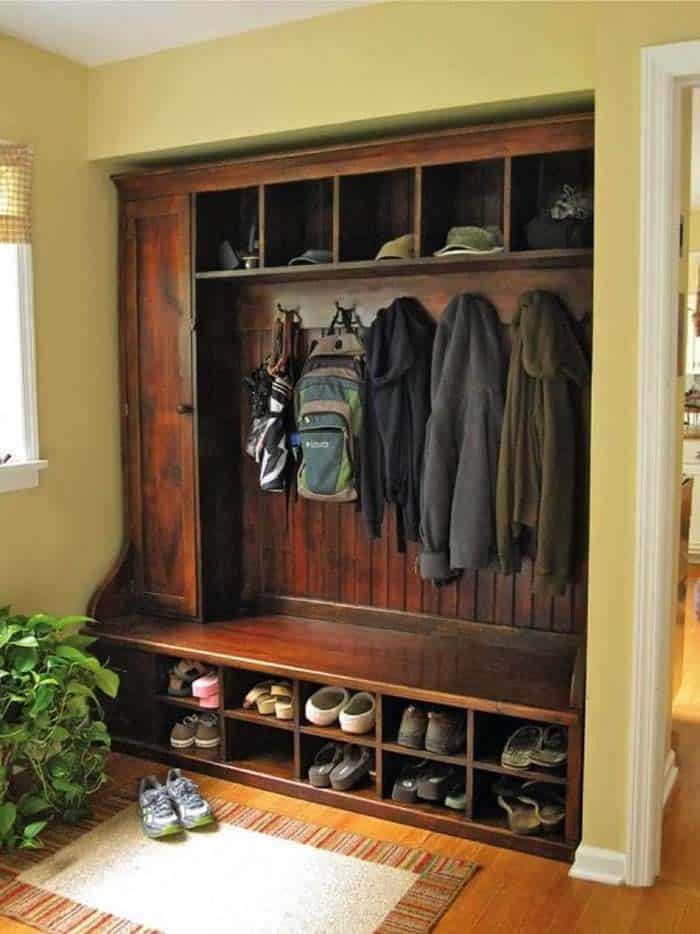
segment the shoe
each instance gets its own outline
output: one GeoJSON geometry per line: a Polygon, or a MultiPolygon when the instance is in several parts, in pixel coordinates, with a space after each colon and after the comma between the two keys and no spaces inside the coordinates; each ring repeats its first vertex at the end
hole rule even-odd
{"type": "Polygon", "coordinates": [[[341,744],[335,743],[327,743],[317,753],[308,773],[310,784],[315,787],[330,787],[330,774],[335,767],[342,762],[343,756],[343,748],[341,744]]]}
{"type": "Polygon", "coordinates": [[[277,719],[284,720],[293,720],[294,716],[294,705],[291,697],[281,696],[275,696],[274,714],[277,719]]]}
{"type": "Polygon", "coordinates": [[[174,748],[188,748],[194,746],[195,738],[199,719],[197,714],[192,714],[186,716],[179,722],[173,726],[170,736],[170,745],[174,748]]]}
{"type": "Polygon", "coordinates": [[[291,696],[292,692],[291,685],[287,682],[277,679],[270,679],[257,683],[245,696],[243,703],[244,709],[250,709],[256,705],[258,697],[264,694],[270,694],[274,696],[283,695],[291,696]]]}
{"type": "Polygon", "coordinates": [[[373,729],[375,724],[376,704],[374,696],[367,692],[359,692],[352,696],[340,712],[339,717],[340,728],[345,732],[355,734],[364,734],[369,732],[373,729]]]}
{"type": "Polygon", "coordinates": [[[429,751],[444,755],[450,755],[462,750],[466,741],[466,715],[463,711],[443,710],[429,710],[428,715],[428,723],[425,738],[425,748],[429,751]]]}
{"type": "Polygon", "coordinates": [[[198,678],[192,682],[192,696],[198,698],[206,698],[219,694],[219,684],[218,671],[211,669],[204,675],[198,678]]]}
{"type": "Polygon", "coordinates": [[[217,709],[219,706],[219,702],[220,696],[218,692],[216,693],[199,699],[199,707],[206,709],[217,709]]]}
{"type": "Polygon", "coordinates": [[[188,748],[194,746],[201,748],[212,748],[218,746],[220,742],[220,733],[218,716],[209,713],[188,715],[173,727],[170,736],[170,745],[174,748],[188,748]]]}
{"type": "Polygon", "coordinates": [[[153,776],[148,776],[141,779],[138,792],[138,800],[142,830],[147,837],[154,839],[181,833],[184,827],[165,787],[153,776]]]}
{"type": "Polygon", "coordinates": [[[195,660],[185,659],[181,659],[170,669],[167,693],[172,696],[181,697],[187,697],[192,696],[192,684],[195,680],[208,672],[207,666],[202,663],[195,660]]]}
{"type": "Polygon", "coordinates": [[[429,768],[422,771],[417,780],[417,795],[419,799],[435,803],[443,803],[448,788],[456,775],[456,771],[453,767],[437,762],[432,762],[429,768]]]}
{"type": "Polygon", "coordinates": [[[507,814],[509,827],[512,832],[521,835],[531,835],[539,833],[542,828],[538,804],[533,800],[521,800],[518,796],[507,793],[497,795],[498,804],[507,814]]]}
{"type": "Polygon", "coordinates": [[[263,715],[267,715],[274,714],[275,710],[276,697],[270,693],[266,692],[256,698],[255,704],[259,713],[263,715]]]}
{"type": "Polygon", "coordinates": [[[349,693],[345,688],[339,687],[326,686],[319,689],[307,700],[305,709],[306,717],[310,722],[318,726],[329,726],[336,722],[341,711],[350,699],[349,693]]]}
{"type": "Polygon", "coordinates": [[[419,778],[426,770],[430,768],[431,763],[427,760],[420,760],[419,762],[406,764],[402,769],[395,781],[392,790],[392,800],[402,803],[415,803],[417,800],[417,783],[419,778]]]}
{"type": "Polygon", "coordinates": [[[518,728],[508,739],[501,754],[501,764],[505,767],[516,769],[526,769],[532,764],[532,755],[541,748],[543,737],[543,728],[529,724],[518,728]]]}
{"type": "Polygon", "coordinates": [[[543,832],[548,833],[556,832],[565,819],[565,796],[554,786],[541,782],[531,781],[523,784],[517,796],[521,802],[532,805],[537,805],[539,818],[541,822],[543,832]]]}
{"type": "Polygon", "coordinates": [[[416,749],[423,749],[428,722],[428,718],[425,711],[412,705],[404,709],[400,725],[397,742],[400,745],[416,749]]]}
{"type": "Polygon", "coordinates": [[[369,774],[371,759],[369,749],[352,744],[345,747],[342,761],[330,771],[330,783],[334,790],[346,791],[358,785],[363,778],[369,774]]]}
{"type": "Polygon", "coordinates": [[[197,785],[187,777],[183,776],[179,768],[170,768],[166,780],[165,789],[175,811],[182,825],[186,829],[190,830],[213,823],[215,820],[208,802],[202,798],[197,785]]]}
{"type": "Polygon", "coordinates": [[[448,786],[444,802],[446,807],[456,810],[464,811],[466,808],[466,791],[465,780],[456,777],[453,782],[448,786]]]}
{"type": "Polygon", "coordinates": [[[205,713],[198,716],[198,721],[194,738],[194,743],[197,748],[213,748],[219,745],[221,740],[219,721],[219,716],[209,713],[205,713]]]}
{"type": "Polygon", "coordinates": [[[542,730],[542,744],[530,753],[530,764],[546,768],[555,768],[567,761],[567,731],[562,727],[554,725],[546,727],[542,730]]]}

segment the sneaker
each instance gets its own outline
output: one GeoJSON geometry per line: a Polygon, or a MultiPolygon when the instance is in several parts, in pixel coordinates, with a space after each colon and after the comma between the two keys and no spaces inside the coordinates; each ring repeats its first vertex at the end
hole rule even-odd
{"type": "Polygon", "coordinates": [[[177,815],[182,826],[189,830],[213,823],[215,820],[208,802],[202,798],[197,785],[187,777],[183,776],[179,768],[171,768],[168,772],[166,780],[165,789],[173,808],[177,815]]]}
{"type": "Polygon", "coordinates": [[[429,751],[444,755],[450,755],[463,750],[466,740],[466,717],[464,711],[448,710],[440,711],[432,710],[428,712],[428,723],[425,738],[425,748],[429,751]]]}
{"type": "Polygon", "coordinates": [[[400,725],[397,742],[400,745],[416,749],[423,749],[425,741],[426,732],[428,724],[428,718],[425,711],[412,705],[404,709],[400,725]]]}
{"type": "Polygon", "coordinates": [[[170,736],[170,745],[174,748],[187,748],[192,747],[195,743],[195,735],[197,730],[199,718],[197,714],[192,714],[184,717],[184,719],[173,726],[170,736]]]}
{"type": "Polygon", "coordinates": [[[179,815],[165,787],[153,776],[148,776],[141,779],[139,786],[138,799],[142,830],[147,837],[155,839],[180,833],[185,829],[179,815]]]}
{"type": "Polygon", "coordinates": [[[219,719],[217,715],[209,713],[198,714],[198,721],[194,738],[194,743],[197,748],[212,748],[218,746],[221,740],[219,723],[219,719]]]}
{"type": "Polygon", "coordinates": [[[436,803],[442,803],[446,797],[447,791],[456,775],[456,771],[453,767],[437,762],[432,762],[427,769],[422,770],[417,780],[417,795],[418,799],[436,803]]]}
{"type": "Polygon", "coordinates": [[[404,765],[394,783],[392,790],[392,799],[397,802],[404,803],[415,803],[417,800],[417,787],[419,778],[430,769],[431,763],[426,760],[420,760],[420,761],[408,763],[404,765]]]}

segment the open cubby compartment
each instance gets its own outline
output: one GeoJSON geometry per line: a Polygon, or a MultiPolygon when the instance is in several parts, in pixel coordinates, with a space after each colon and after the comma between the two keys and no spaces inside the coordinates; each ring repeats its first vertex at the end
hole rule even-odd
{"type": "Polygon", "coordinates": [[[490,159],[480,161],[430,166],[422,168],[422,210],[421,253],[426,256],[432,256],[435,251],[445,246],[447,234],[450,228],[456,226],[496,226],[504,233],[504,169],[505,163],[503,159],[490,159]]]}
{"type": "Polygon", "coordinates": [[[399,729],[404,711],[410,706],[421,709],[427,713],[440,710],[449,711],[462,720],[466,737],[468,722],[468,716],[467,711],[461,708],[415,702],[400,697],[382,696],[382,742],[384,748],[402,755],[414,757],[432,759],[450,764],[459,765],[466,764],[466,740],[458,750],[451,754],[444,754],[430,752],[422,748],[415,748],[400,746],[398,740],[399,729]]]}
{"type": "Polygon", "coordinates": [[[299,256],[309,249],[333,251],[333,178],[324,178],[265,185],[264,191],[265,211],[265,267],[286,266],[290,260],[299,256]]]}
{"type": "Polygon", "coordinates": [[[353,261],[372,260],[385,242],[406,234],[414,233],[414,190],[415,172],[412,168],[345,176],[340,178],[340,261],[353,261]]]}
{"type": "MultiPolygon", "coordinates": [[[[592,148],[513,157],[511,175],[511,249],[517,251],[529,250],[526,231],[527,224],[539,214],[548,211],[562,194],[564,185],[569,185],[593,195],[594,159],[592,148]]],[[[592,222],[586,227],[584,240],[571,245],[580,248],[592,247],[592,222]]]]}
{"type": "MultiPolygon", "coordinates": [[[[196,263],[195,268],[197,272],[206,272],[220,269],[219,254],[220,245],[227,240],[233,249],[243,254],[249,254],[251,230],[255,224],[254,240],[259,241],[260,231],[260,202],[258,185],[245,188],[201,193],[196,196],[196,263]]],[[[254,246],[253,253],[259,254],[259,242],[254,246]]]]}
{"type": "MultiPolygon", "coordinates": [[[[155,727],[155,744],[171,749],[174,754],[201,759],[202,761],[217,762],[222,762],[222,743],[212,748],[200,748],[195,745],[183,748],[172,747],[170,743],[170,735],[174,725],[182,720],[193,712],[171,704],[160,704],[156,712],[155,727]]],[[[217,710],[207,711],[215,716],[219,716],[217,710]]],[[[223,732],[220,725],[220,731],[223,741],[223,732]]]]}
{"type": "MultiPolygon", "coordinates": [[[[308,783],[308,772],[318,752],[329,742],[338,742],[344,747],[355,742],[355,738],[349,734],[343,734],[343,737],[325,737],[317,735],[302,733],[300,740],[300,779],[308,783]]],[[[377,753],[371,748],[370,753],[370,772],[358,785],[346,792],[348,794],[357,794],[362,796],[379,797],[377,786],[377,753]]]]}
{"type": "MultiPolygon", "coordinates": [[[[527,781],[535,779],[555,784],[566,785],[566,762],[557,768],[546,768],[534,765],[522,770],[505,767],[501,765],[501,754],[508,739],[519,727],[530,724],[543,728],[553,724],[498,714],[475,712],[474,717],[474,743],[473,764],[475,769],[481,769],[492,774],[494,778],[499,774],[522,778],[527,781]]],[[[560,728],[566,730],[566,726],[560,728]]]]}
{"type": "MultiPolygon", "coordinates": [[[[395,783],[405,768],[414,767],[418,761],[415,757],[395,751],[389,751],[385,749],[383,753],[381,778],[382,782],[382,797],[386,799],[392,799],[392,793],[395,783]]],[[[448,818],[452,818],[461,822],[465,819],[465,812],[449,808],[441,801],[434,802],[420,799],[411,803],[397,803],[403,807],[438,815],[448,818]]],[[[458,764],[438,763],[438,767],[448,771],[451,780],[467,781],[467,770],[466,763],[458,764]]]]}
{"type": "Polygon", "coordinates": [[[283,682],[293,687],[293,683],[289,678],[243,669],[226,667],[224,671],[224,706],[226,710],[233,710],[242,709],[245,696],[254,686],[262,682],[271,681],[283,682]]]}
{"type": "MultiPolygon", "coordinates": [[[[299,720],[302,733],[314,735],[327,741],[334,741],[346,743],[356,743],[360,745],[372,747],[376,745],[376,723],[373,729],[364,734],[354,734],[342,731],[338,720],[328,726],[317,726],[306,718],[306,707],[307,701],[319,688],[334,685],[321,682],[300,682],[299,693],[300,705],[299,720]]],[[[381,702],[379,696],[375,694],[376,711],[378,717],[381,702]]],[[[345,687],[349,695],[357,694],[359,689],[345,687]]]]}
{"type": "Polygon", "coordinates": [[[226,760],[235,767],[290,780],[295,778],[294,757],[294,737],[291,731],[274,729],[272,721],[268,724],[227,718],[225,722],[226,738],[226,760]]]}
{"type": "MultiPolygon", "coordinates": [[[[181,660],[173,656],[158,656],[155,667],[155,686],[157,701],[176,706],[185,707],[192,710],[202,710],[211,709],[202,707],[198,698],[192,696],[191,691],[187,696],[179,697],[168,693],[170,670],[181,660]]],[[[207,666],[208,669],[221,672],[216,666],[207,666]]]]}
{"type": "MultiPolygon", "coordinates": [[[[473,822],[503,831],[510,831],[507,812],[500,805],[498,801],[498,791],[494,788],[500,777],[490,772],[475,769],[473,773],[473,822]]],[[[557,827],[556,832],[545,832],[541,830],[537,835],[553,843],[565,843],[564,821],[557,827]]],[[[561,789],[562,797],[565,789],[561,789]]]]}

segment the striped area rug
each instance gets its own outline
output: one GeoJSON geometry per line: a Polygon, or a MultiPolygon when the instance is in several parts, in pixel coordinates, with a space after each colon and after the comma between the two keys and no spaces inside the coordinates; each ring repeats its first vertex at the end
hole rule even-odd
{"type": "MultiPolygon", "coordinates": [[[[349,858],[349,870],[356,859],[367,865],[365,872],[373,867],[386,867],[389,891],[396,894],[396,900],[378,924],[371,926],[376,934],[428,934],[478,868],[474,864],[440,856],[426,851],[336,830],[220,799],[211,799],[219,824],[349,858]],[[403,871],[398,887],[391,887],[400,874],[390,870],[403,871]]],[[[132,830],[137,821],[133,794],[108,794],[96,803],[92,816],[76,826],[55,825],[48,829],[43,850],[23,851],[0,863],[0,915],[16,919],[42,931],[76,934],[149,934],[169,929],[136,922],[132,913],[137,911],[126,894],[124,903],[130,905],[130,920],[70,898],[36,881],[37,872],[60,862],[62,849],[80,840],[85,847],[78,852],[79,863],[90,863],[91,841],[104,822],[111,819],[119,826],[118,814],[128,808],[131,813],[122,815],[132,830]]],[[[115,885],[119,887],[119,843],[117,830],[114,865],[115,885]]],[[[355,901],[358,883],[357,878],[350,885],[349,893],[355,901]]],[[[352,925],[343,918],[337,930],[350,930],[352,925]]],[[[382,886],[381,870],[376,870],[374,884],[382,886]]],[[[270,879],[270,899],[274,899],[274,874],[270,879]]],[[[207,930],[205,910],[200,929],[207,930]]],[[[338,887],[338,881],[329,875],[329,884],[338,887]]],[[[293,926],[285,926],[288,934],[298,930],[293,926]]],[[[231,905],[231,922],[235,917],[235,905],[231,905]]],[[[159,860],[158,850],[153,849],[153,860],[159,860]]],[[[342,860],[334,859],[334,865],[342,866],[342,860]]],[[[273,848],[269,860],[277,859],[273,848]]]]}

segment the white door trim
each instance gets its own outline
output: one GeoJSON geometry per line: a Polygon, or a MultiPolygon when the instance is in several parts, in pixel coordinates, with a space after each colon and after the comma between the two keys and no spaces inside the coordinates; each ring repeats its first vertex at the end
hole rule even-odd
{"type": "Polygon", "coordinates": [[[637,490],[636,557],[628,800],[626,882],[635,886],[652,885],[659,871],[664,782],[667,701],[670,690],[670,621],[673,604],[674,522],[669,504],[675,501],[680,468],[671,453],[677,450],[676,378],[678,345],[678,256],[680,201],[680,88],[700,83],[700,41],[645,48],[641,54],[640,277],[638,337],[637,490]]]}

